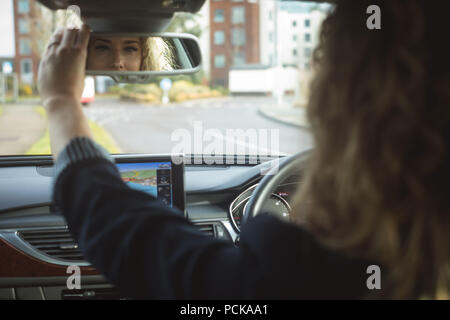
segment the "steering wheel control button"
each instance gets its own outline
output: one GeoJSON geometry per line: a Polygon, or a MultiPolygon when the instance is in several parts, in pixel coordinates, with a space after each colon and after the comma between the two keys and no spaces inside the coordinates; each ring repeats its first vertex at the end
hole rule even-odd
{"type": "Polygon", "coordinates": [[[236,238],[234,243],[236,247],[239,247],[240,245],[240,237],[239,234],[236,238]]]}

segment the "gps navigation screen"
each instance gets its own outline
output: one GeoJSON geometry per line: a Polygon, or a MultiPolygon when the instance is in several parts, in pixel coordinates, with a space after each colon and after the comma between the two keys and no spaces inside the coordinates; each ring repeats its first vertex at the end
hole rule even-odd
{"type": "Polygon", "coordinates": [[[117,166],[124,182],[134,189],[143,191],[159,199],[168,206],[173,206],[172,188],[171,179],[171,162],[153,162],[149,163],[118,163],[117,166]]]}

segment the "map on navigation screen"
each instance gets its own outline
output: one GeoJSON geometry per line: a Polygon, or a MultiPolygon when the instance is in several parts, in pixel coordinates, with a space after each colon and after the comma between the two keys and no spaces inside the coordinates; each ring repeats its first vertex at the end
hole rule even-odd
{"type": "Polygon", "coordinates": [[[131,188],[145,192],[159,199],[168,206],[172,206],[171,166],[171,162],[156,162],[154,163],[121,163],[117,164],[118,169],[124,182],[131,188]]]}

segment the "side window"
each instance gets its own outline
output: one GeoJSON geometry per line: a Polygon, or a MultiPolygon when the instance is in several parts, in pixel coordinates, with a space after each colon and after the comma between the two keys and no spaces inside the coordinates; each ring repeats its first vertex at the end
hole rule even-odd
{"type": "Polygon", "coordinates": [[[245,23],[245,7],[241,6],[235,6],[237,7],[232,7],[232,14],[231,19],[233,24],[241,24],[245,23]]]}
{"type": "Polygon", "coordinates": [[[237,66],[240,65],[244,65],[246,62],[245,51],[237,51],[233,53],[233,65],[237,66]]]}
{"type": "Polygon", "coordinates": [[[18,21],[18,25],[19,33],[22,34],[28,34],[29,32],[29,21],[26,19],[20,18],[18,21]]]}
{"type": "Polygon", "coordinates": [[[215,68],[224,68],[226,63],[226,60],[224,55],[216,55],[214,58],[214,64],[215,68]]]}
{"type": "Polygon", "coordinates": [[[224,31],[219,31],[221,30],[214,32],[214,44],[216,45],[220,45],[224,44],[225,40],[225,35],[224,31]]]}
{"type": "Polygon", "coordinates": [[[222,9],[215,9],[214,14],[214,22],[224,22],[225,20],[224,14],[224,10],[222,9]]]}
{"type": "Polygon", "coordinates": [[[245,29],[243,28],[233,28],[232,31],[232,37],[231,41],[233,46],[241,46],[245,45],[245,40],[246,42],[245,35],[245,29]]]}
{"type": "Polygon", "coordinates": [[[19,42],[19,50],[21,55],[30,55],[31,53],[31,44],[29,39],[20,39],[19,42]]]}
{"type": "Polygon", "coordinates": [[[29,0],[19,0],[18,3],[18,12],[24,14],[25,14],[29,13],[30,9],[29,6],[29,0]]]}

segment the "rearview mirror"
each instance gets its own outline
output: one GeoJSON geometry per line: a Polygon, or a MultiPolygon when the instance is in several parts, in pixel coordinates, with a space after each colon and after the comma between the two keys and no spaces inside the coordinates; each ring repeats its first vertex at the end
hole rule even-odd
{"type": "Polygon", "coordinates": [[[160,76],[165,76],[185,74],[191,74],[199,71],[201,66],[201,52],[197,38],[189,34],[166,33],[146,34],[141,33],[137,34],[122,34],[92,33],[89,41],[86,68],[86,75],[102,75],[112,77],[116,82],[129,83],[148,83],[153,77],[160,76]]]}

